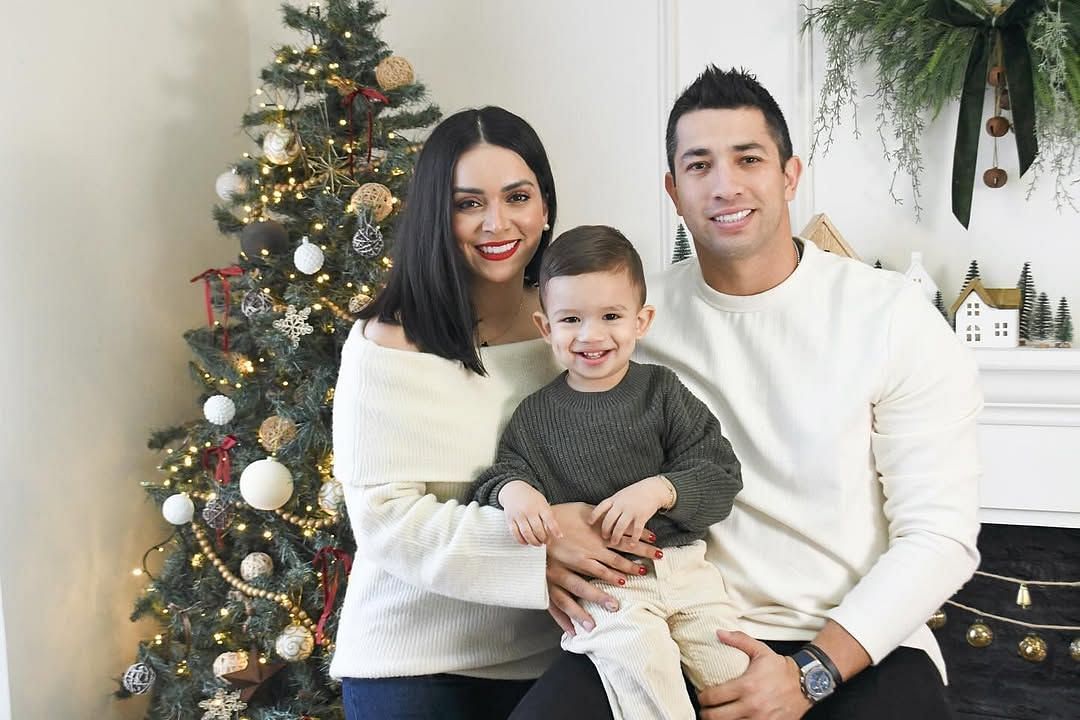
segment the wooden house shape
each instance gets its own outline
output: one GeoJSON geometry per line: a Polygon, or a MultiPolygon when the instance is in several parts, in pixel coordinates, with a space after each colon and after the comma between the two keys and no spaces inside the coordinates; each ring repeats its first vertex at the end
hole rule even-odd
{"type": "Polygon", "coordinates": [[[801,232],[799,237],[812,242],[824,251],[861,261],[858,255],[844,239],[825,213],[819,213],[814,215],[801,232]]]}
{"type": "Polygon", "coordinates": [[[935,295],[940,291],[938,287],[922,263],[922,253],[918,251],[912,251],[910,265],[904,274],[907,279],[917,285],[930,302],[933,303],[935,295]]]}
{"type": "Polygon", "coordinates": [[[960,341],[972,347],[1005,348],[1018,347],[1019,313],[1021,294],[1018,288],[985,288],[980,279],[974,278],[966,283],[950,310],[955,319],[955,331],[960,341]]]}

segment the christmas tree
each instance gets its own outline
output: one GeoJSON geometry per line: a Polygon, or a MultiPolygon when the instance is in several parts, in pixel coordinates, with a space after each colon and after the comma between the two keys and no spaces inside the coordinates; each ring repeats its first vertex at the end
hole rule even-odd
{"type": "Polygon", "coordinates": [[[934,300],[934,306],[940,313],[947,323],[949,322],[948,311],[944,303],[942,291],[938,290],[935,295],[934,300]]]}
{"type": "Polygon", "coordinates": [[[876,260],[873,266],[876,269],[883,269],[883,266],[880,260],[876,260]]]}
{"type": "Polygon", "coordinates": [[[1019,312],[1019,321],[1018,340],[1023,341],[1031,340],[1031,323],[1036,297],[1034,283],[1030,269],[1030,262],[1025,262],[1016,286],[1021,292],[1021,302],[1019,312]]]}
{"type": "Polygon", "coordinates": [[[1056,316],[1054,322],[1054,338],[1058,343],[1065,344],[1071,344],[1073,337],[1073,329],[1070,312],[1067,301],[1065,297],[1061,297],[1059,303],[1056,316]]]}
{"type": "Polygon", "coordinates": [[[149,579],[131,618],[157,621],[156,633],[137,648],[117,695],[151,693],[148,717],[175,720],[233,716],[236,710],[252,720],[311,717],[342,718],[340,688],[327,677],[338,610],[354,547],[339,484],[332,476],[330,419],[338,356],[354,317],[379,287],[417,145],[408,135],[437,121],[438,109],[424,102],[424,92],[406,59],[394,56],[374,32],[384,14],[366,0],[328,0],[324,7],[282,8],[285,25],[301,34],[296,43],[277,48],[262,74],[255,105],[241,123],[261,151],[247,154],[217,180],[217,191],[224,201],[213,213],[221,232],[239,236],[242,250],[236,263],[208,270],[195,277],[205,295],[209,325],[185,334],[195,357],[189,366],[200,387],[204,418],[153,433],[149,447],[162,453],[161,478],[142,483],[175,531],[148,551],[136,572],[149,579]]]}
{"type": "Polygon", "coordinates": [[[672,259],[673,264],[689,258],[692,254],[692,250],[685,227],[680,223],[677,227],[672,259]]]}
{"type": "Polygon", "coordinates": [[[980,278],[979,268],[976,260],[973,259],[970,264],[964,280],[964,285],[965,285],[972,280],[980,278]]]}
{"type": "Polygon", "coordinates": [[[1036,304],[1032,324],[1030,329],[1031,335],[1031,340],[1040,341],[1046,341],[1051,339],[1054,331],[1054,325],[1051,307],[1047,294],[1044,292],[1039,294],[1036,304]]]}

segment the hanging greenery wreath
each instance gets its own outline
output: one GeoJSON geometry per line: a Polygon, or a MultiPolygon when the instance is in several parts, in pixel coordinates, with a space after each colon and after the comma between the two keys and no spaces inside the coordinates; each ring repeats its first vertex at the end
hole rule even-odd
{"type": "MultiPolygon", "coordinates": [[[[855,67],[872,61],[876,68],[876,120],[886,159],[895,166],[890,191],[897,202],[896,181],[901,171],[910,177],[915,211],[921,217],[920,187],[923,159],[920,144],[927,122],[934,119],[949,101],[961,101],[953,163],[952,211],[966,229],[969,223],[983,104],[987,82],[995,86],[994,114],[986,129],[996,139],[1011,130],[1015,133],[1021,176],[1031,167],[1033,180],[1044,170],[1054,177],[1054,198],[1059,211],[1066,206],[1079,210],[1072,191],[1080,178],[1080,0],[833,0],[821,7],[809,8],[803,30],[817,29],[827,44],[825,76],[815,123],[811,156],[828,150],[845,107],[850,105],[854,116],[860,98],[855,79],[855,67]],[[1011,111],[1011,124],[1002,113],[1003,109],[1011,111]]],[[[1000,188],[1008,175],[996,165],[996,143],[994,166],[983,175],[987,185],[1000,188]]],[[[859,134],[856,114],[855,135],[859,134]]]]}

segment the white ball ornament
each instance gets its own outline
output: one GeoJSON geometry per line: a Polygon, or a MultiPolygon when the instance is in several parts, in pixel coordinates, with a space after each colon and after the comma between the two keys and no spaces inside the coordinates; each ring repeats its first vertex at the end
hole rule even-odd
{"type": "Polygon", "coordinates": [[[294,264],[298,271],[308,275],[312,275],[318,272],[323,266],[325,259],[322,249],[317,245],[310,242],[306,235],[302,240],[302,244],[294,251],[294,264]]]}
{"type": "Polygon", "coordinates": [[[174,525],[183,525],[191,522],[195,509],[194,504],[190,497],[185,493],[177,493],[169,497],[163,502],[162,509],[162,513],[165,519],[170,523],[174,525]]]}
{"type": "Polygon", "coordinates": [[[240,477],[240,491],[244,500],[252,507],[261,510],[274,510],[283,506],[291,497],[293,490],[293,478],[289,470],[282,464],[271,457],[251,463],[245,468],[240,477]]]}
{"type": "Polygon", "coordinates": [[[260,552],[253,552],[244,557],[241,563],[240,570],[242,579],[249,582],[259,577],[272,574],[274,565],[272,559],[268,554],[260,552]]]}
{"type": "Polygon", "coordinates": [[[278,655],[289,662],[298,662],[306,660],[311,654],[314,648],[314,638],[308,629],[301,625],[288,625],[275,641],[275,649],[278,655]]]}
{"type": "Polygon", "coordinates": [[[246,179],[234,171],[226,171],[217,177],[215,184],[215,192],[223,201],[234,202],[233,195],[246,193],[248,189],[248,184],[246,179]]]}
{"type": "Polygon", "coordinates": [[[339,507],[344,499],[343,490],[340,482],[335,479],[331,479],[323,483],[318,494],[318,503],[321,509],[328,514],[335,515],[339,512],[339,507]]]}
{"type": "Polygon", "coordinates": [[[156,674],[150,666],[144,663],[138,662],[128,667],[121,681],[123,687],[129,692],[136,695],[144,694],[151,689],[156,679],[156,674]]]}
{"type": "Polygon", "coordinates": [[[243,670],[248,666],[248,653],[245,651],[223,652],[216,658],[213,664],[213,672],[215,676],[220,677],[226,674],[243,670]]]}
{"type": "Polygon", "coordinates": [[[203,408],[204,415],[209,422],[218,425],[226,425],[234,418],[236,411],[236,407],[233,401],[229,397],[222,395],[214,395],[205,401],[203,408]]]}

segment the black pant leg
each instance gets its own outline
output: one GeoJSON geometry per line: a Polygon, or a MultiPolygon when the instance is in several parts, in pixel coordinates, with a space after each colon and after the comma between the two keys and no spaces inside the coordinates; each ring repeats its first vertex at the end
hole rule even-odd
{"type": "Polygon", "coordinates": [[[575,720],[579,718],[591,720],[612,720],[612,715],[601,679],[591,660],[587,656],[564,652],[533,685],[510,715],[508,720],[575,720]]]}

